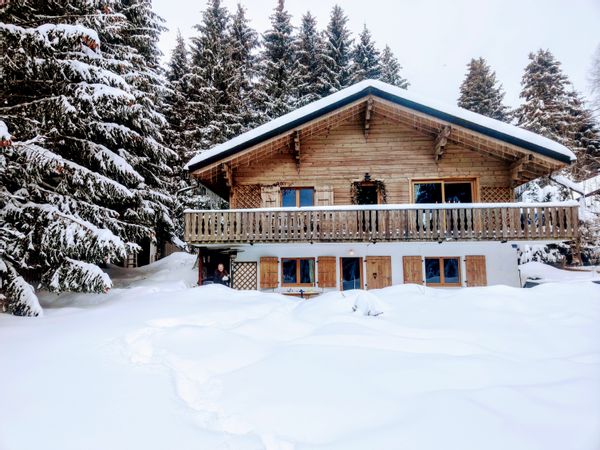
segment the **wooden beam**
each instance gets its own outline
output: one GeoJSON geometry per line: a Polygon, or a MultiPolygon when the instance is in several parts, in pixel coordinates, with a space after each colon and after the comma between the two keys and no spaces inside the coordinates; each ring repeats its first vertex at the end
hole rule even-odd
{"type": "Polygon", "coordinates": [[[291,150],[293,155],[294,155],[296,166],[299,171],[300,167],[301,157],[300,134],[300,130],[295,130],[293,134],[292,135],[291,150]]]}
{"type": "Polygon", "coordinates": [[[222,163],[221,165],[221,169],[224,176],[226,185],[228,188],[232,188],[234,184],[233,170],[232,169],[230,164],[228,163],[222,163]]]}
{"type": "Polygon", "coordinates": [[[437,135],[434,144],[434,156],[436,161],[440,160],[443,154],[449,137],[451,132],[451,127],[448,125],[444,125],[437,135]]]}
{"type": "Polygon", "coordinates": [[[527,165],[532,161],[532,154],[528,154],[514,161],[510,166],[511,178],[513,182],[518,182],[522,177],[527,165]]]}
{"type": "Polygon", "coordinates": [[[369,97],[367,101],[364,123],[364,133],[365,139],[367,139],[369,133],[371,122],[372,113],[373,109],[373,105],[374,101],[372,97],[369,97]]]}

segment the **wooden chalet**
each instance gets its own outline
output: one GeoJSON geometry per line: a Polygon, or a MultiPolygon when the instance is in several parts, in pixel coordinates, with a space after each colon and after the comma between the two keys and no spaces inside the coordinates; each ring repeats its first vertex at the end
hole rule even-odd
{"type": "Polygon", "coordinates": [[[199,154],[186,165],[193,178],[228,201],[231,209],[185,211],[185,241],[201,249],[200,279],[209,279],[215,263],[222,262],[230,269],[233,288],[268,289],[286,293],[308,295],[329,289],[378,288],[399,283],[415,283],[433,286],[471,286],[500,283],[518,286],[517,245],[529,242],[569,241],[577,237],[578,209],[574,203],[516,204],[515,187],[563,168],[574,160],[574,154],[562,145],[522,129],[456,107],[440,105],[379,81],[366,80],[301,108],[199,154]]]}

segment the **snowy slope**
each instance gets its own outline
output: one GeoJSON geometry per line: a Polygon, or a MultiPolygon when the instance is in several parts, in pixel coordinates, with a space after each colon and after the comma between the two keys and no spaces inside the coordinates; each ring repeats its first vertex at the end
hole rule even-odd
{"type": "Polygon", "coordinates": [[[370,88],[395,97],[446,115],[448,119],[455,119],[476,125],[482,129],[502,134],[545,149],[555,154],[574,161],[576,157],[571,150],[559,143],[519,127],[484,116],[453,105],[443,104],[429,99],[401,88],[377,80],[367,79],[328,96],[304,106],[214,147],[208,150],[201,151],[186,164],[185,168],[190,169],[196,165],[266,135],[281,127],[307,117],[370,88]]]}
{"type": "Polygon", "coordinates": [[[589,282],[544,285],[531,289],[496,287],[447,290],[401,285],[378,291],[332,293],[307,301],[271,294],[233,291],[217,285],[194,288],[193,256],[175,254],[153,265],[138,270],[111,269],[115,286],[108,295],[44,295],[45,317],[29,319],[0,315],[0,448],[14,450],[174,449],[297,450],[351,449],[596,450],[600,444],[600,286],[589,282]]]}

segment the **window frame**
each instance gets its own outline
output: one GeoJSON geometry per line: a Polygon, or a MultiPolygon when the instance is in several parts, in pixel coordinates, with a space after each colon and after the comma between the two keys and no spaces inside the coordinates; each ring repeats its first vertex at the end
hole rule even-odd
{"type": "Polygon", "coordinates": [[[281,257],[281,287],[312,287],[316,286],[316,276],[317,270],[316,263],[316,258],[312,257],[281,257]],[[301,279],[300,274],[300,260],[313,260],[313,283],[301,283],[297,281],[301,279]],[[284,262],[289,260],[296,261],[296,283],[286,283],[284,280],[284,262]]]}
{"type": "Polygon", "coordinates": [[[427,256],[423,258],[423,277],[426,286],[435,287],[462,287],[463,278],[462,275],[461,258],[458,256],[427,256]],[[450,259],[456,259],[458,262],[457,266],[458,268],[458,278],[460,280],[456,283],[445,283],[444,264],[444,260],[448,260],[450,259]],[[427,278],[426,265],[428,259],[431,260],[438,260],[440,269],[440,283],[433,283],[427,282],[427,278]]]}
{"type": "Polygon", "coordinates": [[[357,256],[340,256],[339,259],[339,267],[340,271],[339,280],[339,287],[340,291],[344,291],[343,284],[344,281],[343,276],[343,259],[355,259],[359,260],[359,273],[360,285],[359,289],[363,289],[364,285],[363,270],[364,258],[357,256]]]}
{"type": "Polygon", "coordinates": [[[287,206],[286,208],[300,207],[300,191],[304,189],[310,189],[312,192],[312,205],[310,206],[315,206],[315,197],[316,191],[314,186],[303,186],[299,187],[280,187],[280,203],[283,208],[283,198],[285,190],[295,190],[295,206],[287,206]]]}
{"type": "Polygon", "coordinates": [[[442,204],[453,204],[446,202],[445,187],[446,184],[451,184],[470,183],[471,187],[471,193],[472,203],[479,203],[479,177],[441,177],[443,178],[417,179],[411,179],[410,184],[410,193],[411,203],[416,204],[415,185],[420,184],[432,184],[437,183],[441,184],[442,196],[442,204]]]}

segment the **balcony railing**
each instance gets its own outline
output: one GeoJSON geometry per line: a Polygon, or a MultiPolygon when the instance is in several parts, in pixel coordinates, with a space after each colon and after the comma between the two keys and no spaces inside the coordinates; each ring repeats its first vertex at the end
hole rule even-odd
{"type": "Polygon", "coordinates": [[[379,242],[467,240],[572,240],[578,235],[578,208],[575,202],[557,203],[449,204],[424,205],[420,204],[318,207],[306,208],[279,208],[232,210],[189,210],[185,212],[185,241],[195,244],[229,243],[342,242],[379,242]]]}

